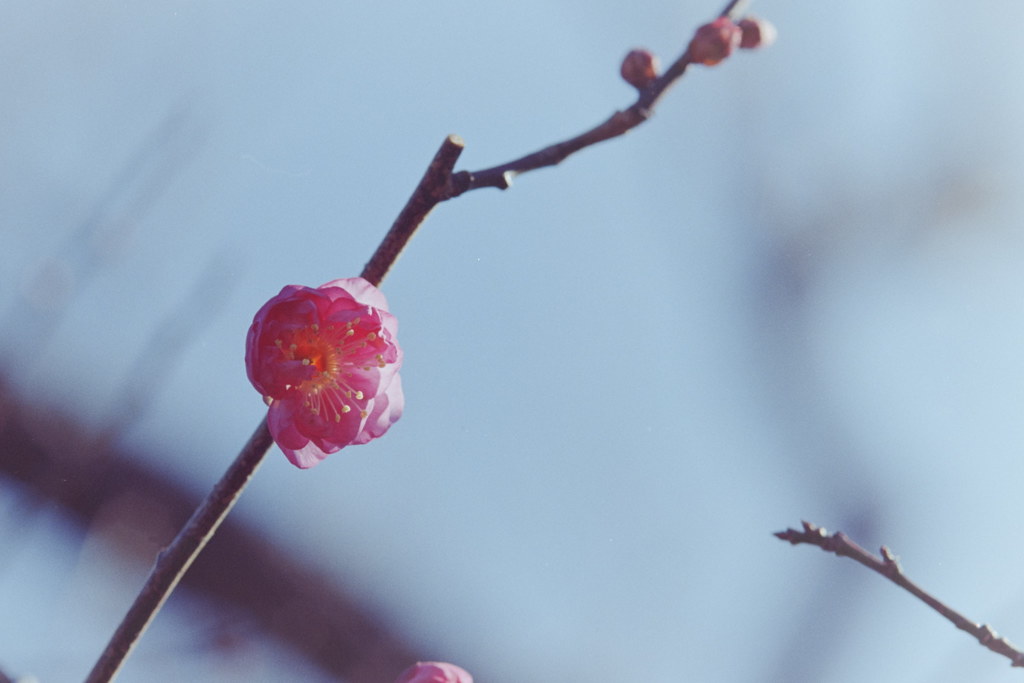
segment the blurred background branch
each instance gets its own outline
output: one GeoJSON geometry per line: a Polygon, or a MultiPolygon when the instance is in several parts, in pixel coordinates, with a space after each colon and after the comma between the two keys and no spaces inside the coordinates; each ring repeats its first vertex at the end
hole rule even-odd
{"type": "MultiPolygon", "coordinates": [[[[23,483],[43,505],[57,505],[83,531],[103,535],[125,554],[149,562],[173,536],[177,527],[190,517],[200,498],[161,474],[139,464],[145,460],[101,439],[70,417],[45,406],[26,404],[0,380],[0,475],[23,483]]],[[[237,518],[228,519],[184,578],[182,587],[246,614],[250,623],[307,656],[326,672],[354,681],[388,680],[418,658],[415,649],[358,605],[337,581],[295,559],[237,518]]],[[[126,586],[125,599],[130,600],[134,592],[126,586]]]]}

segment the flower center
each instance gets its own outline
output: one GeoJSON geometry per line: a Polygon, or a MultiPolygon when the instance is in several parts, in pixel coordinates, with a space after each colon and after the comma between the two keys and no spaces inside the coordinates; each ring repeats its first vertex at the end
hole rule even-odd
{"type": "Polygon", "coordinates": [[[340,423],[341,416],[358,407],[360,417],[366,417],[364,393],[352,387],[349,381],[358,370],[368,371],[371,365],[382,368],[386,365],[382,357],[371,344],[378,339],[379,327],[359,328],[360,317],[343,324],[330,324],[324,327],[314,324],[294,331],[288,340],[276,339],[275,344],[287,359],[313,367],[314,373],[299,384],[291,387],[304,395],[304,405],[315,415],[340,423]]]}

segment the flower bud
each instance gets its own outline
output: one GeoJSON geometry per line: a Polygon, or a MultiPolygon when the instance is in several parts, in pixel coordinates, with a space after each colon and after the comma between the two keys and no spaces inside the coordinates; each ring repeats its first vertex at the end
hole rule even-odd
{"type": "Polygon", "coordinates": [[[638,90],[642,90],[658,77],[659,66],[657,57],[645,49],[633,49],[623,59],[620,69],[620,73],[623,79],[638,90]]]}
{"type": "Polygon", "coordinates": [[[717,64],[729,56],[740,43],[741,37],[741,30],[729,17],[719,17],[712,22],[701,26],[696,32],[689,45],[688,49],[692,62],[699,63],[710,66],[717,64]]]}
{"type": "Polygon", "coordinates": [[[777,31],[773,24],[765,20],[755,17],[747,17],[737,22],[741,32],[740,47],[746,49],[752,49],[756,48],[767,47],[773,44],[777,36],[777,31]]]}

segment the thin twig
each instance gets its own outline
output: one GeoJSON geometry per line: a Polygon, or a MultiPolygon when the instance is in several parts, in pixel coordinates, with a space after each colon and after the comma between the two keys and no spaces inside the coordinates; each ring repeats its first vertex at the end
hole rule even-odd
{"type": "Polygon", "coordinates": [[[970,634],[982,645],[992,651],[1009,658],[1013,667],[1024,667],[1024,653],[996,633],[990,626],[971,621],[919,587],[905,576],[897,558],[886,546],[881,546],[881,557],[875,556],[854,542],[841,531],[829,535],[825,529],[804,520],[801,532],[791,528],[773,535],[794,545],[803,544],[815,545],[838,556],[850,558],[878,573],[909,592],[938,612],[958,628],[970,634]]]}
{"type": "MultiPolygon", "coordinates": [[[[533,170],[558,164],[574,153],[599,142],[623,135],[649,119],[656,104],[669,88],[681,77],[692,62],[688,49],[668,67],[666,71],[639,92],[636,102],[626,109],[615,112],[607,119],[589,130],[574,137],[548,146],[535,152],[502,164],[474,172],[460,171],[455,175],[463,192],[488,187],[508,189],[516,176],[533,170]]],[[[731,0],[718,16],[735,18],[741,14],[749,3],[747,0],[731,0]]]]}

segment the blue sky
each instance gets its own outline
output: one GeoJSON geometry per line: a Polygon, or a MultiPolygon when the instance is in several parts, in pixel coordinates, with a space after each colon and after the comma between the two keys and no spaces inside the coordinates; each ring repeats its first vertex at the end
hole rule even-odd
{"type": "MultiPolygon", "coordinates": [[[[325,568],[423,650],[462,664],[482,681],[1005,681],[1012,669],[905,595],[849,562],[777,542],[770,533],[805,519],[846,531],[868,548],[889,544],[913,578],[974,618],[1023,643],[1021,533],[1022,283],[1022,59],[1016,46],[1023,10],[992,2],[872,2],[754,4],[780,28],[778,45],[687,74],[645,126],[548,169],[521,176],[510,191],[479,190],[437,208],[384,284],[405,350],[406,414],[385,438],[299,472],[273,451],[235,510],[285,547],[325,568]],[[827,654],[815,670],[803,648],[827,654]]],[[[594,3],[337,3],[53,2],[8,5],[0,35],[0,159],[0,303],[4,372],[30,399],[69,409],[97,428],[142,404],[119,438],[201,493],[225,468],[266,410],[242,367],[244,336],[253,313],[285,283],[313,285],[358,274],[447,133],[467,141],[459,168],[485,168],[582,131],[633,100],[616,71],[627,49],[644,45],[669,62],[719,6],[700,2],[594,3]],[[186,325],[187,344],[169,346],[161,325],[170,318],[186,325]]],[[[26,531],[16,516],[22,493],[0,482],[0,544],[19,535],[17,558],[0,570],[0,613],[0,667],[52,681],[82,678],[146,570],[107,559],[98,539],[79,547],[58,514],[37,516],[26,531]]],[[[217,663],[196,647],[196,626],[184,606],[159,617],[122,680],[223,679],[217,663]]],[[[294,672],[291,656],[269,644],[258,650],[267,667],[294,672]]]]}

